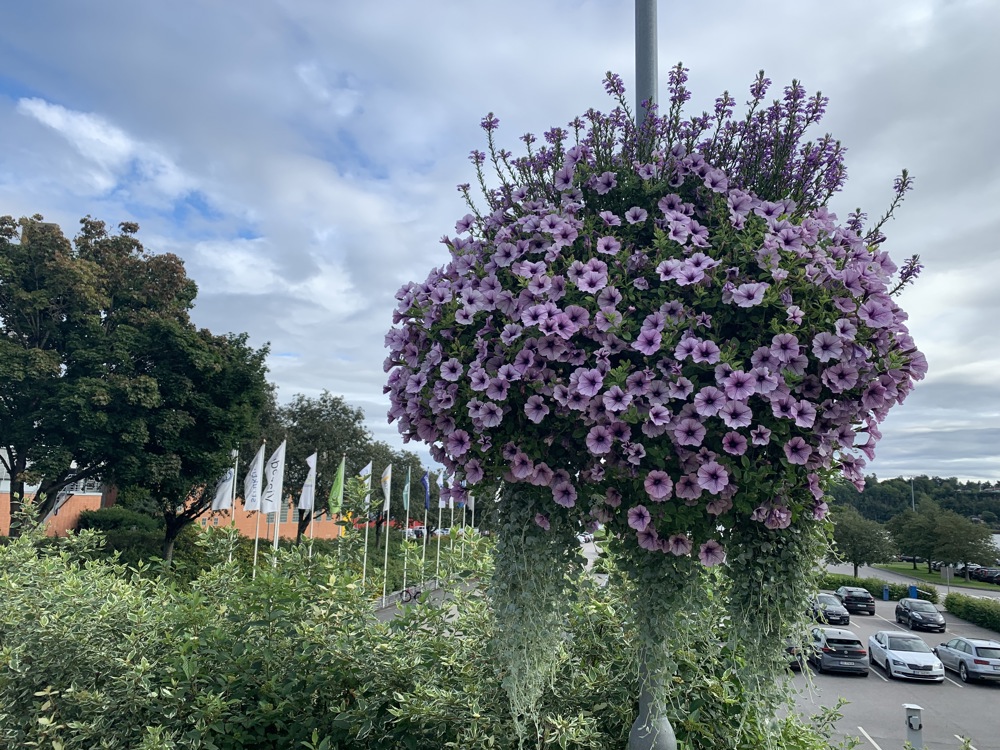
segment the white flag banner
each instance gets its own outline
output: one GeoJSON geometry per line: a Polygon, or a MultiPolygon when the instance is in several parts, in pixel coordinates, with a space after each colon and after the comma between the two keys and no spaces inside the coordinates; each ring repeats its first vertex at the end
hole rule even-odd
{"type": "Polygon", "coordinates": [[[361,469],[358,476],[365,480],[366,492],[364,503],[364,509],[367,513],[370,507],[371,474],[373,470],[373,465],[370,460],[367,465],[361,469]]]}
{"type": "Polygon", "coordinates": [[[233,484],[235,480],[235,469],[230,467],[222,479],[218,482],[211,508],[212,511],[217,511],[225,509],[230,509],[232,506],[232,494],[233,484]]]}
{"type": "Polygon", "coordinates": [[[314,509],[316,476],[318,453],[315,453],[306,458],[306,462],[309,467],[309,472],[302,488],[299,499],[298,506],[299,511],[310,510],[314,509]]]}
{"type": "Polygon", "coordinates": [[[474,511],[475,505],[474,496],[469,493],[467,501],[467,507],[470,512],[474,511]]]}
{"type": "Polygon", "coordinates": [[[265,475],[266,485],[261,498],[261,513],[275,513],[280,511],[282,500],[283,481],[286,445],[286,440],[282,442],[272,455],[265,466],[265,475]]]}
{"type": "Polygon", "coordinates": [[[381,480],[381,485],[384,496],[383,512],[388,512],[390,507],[390,498],[392,474],[392,466],[390,463],[382,473],[381,480]]]}
{"type": "Polygon", "coordinates": [[[445,488],[444,473],[441,472],[438,479],[439,497],[438,505],[439,509],[443,509],[447,507],[447,501],[445,495],[445,488]]]}
{"type": "Polygon", "coordinates": [[[262,444],[251,464],[244,481],[244,509],[248,512],[260,510],[260,505],[264,463],[264,455],[265,445],[262,444]]]}

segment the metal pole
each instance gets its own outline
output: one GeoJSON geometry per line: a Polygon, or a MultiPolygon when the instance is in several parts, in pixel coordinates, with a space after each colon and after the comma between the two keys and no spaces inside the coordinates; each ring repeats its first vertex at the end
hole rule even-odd
{"type": "Polygon", "coordinates": [[[641,125],[649,113],[643,102],[655,104],[657,100],[658,79],[657,58],[657,0],[635,0],[635,56],[636,78],[636,114],[637,124],[641,125]]]}
{"type": "Polygon", "coordinates": [[[911,488],[911,506],[913,511],[915,512],[915,499],[914,490],[913,479],[912,476],[910,480],[911,488]]]}

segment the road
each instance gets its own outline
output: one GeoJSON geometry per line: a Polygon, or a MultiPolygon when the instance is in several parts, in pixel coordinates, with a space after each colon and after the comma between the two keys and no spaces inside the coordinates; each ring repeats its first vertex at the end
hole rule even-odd
{"type": "MultiPolygon", "coordinates": [[[[841,695],[850,702],[840,710],[844,717],[837,723],[839,739],[849,736],[859,737],[863,750],[898,750],[907,738],[902,704],[917,704],[923,708],[923,742],[929,750],[961,748],[960,736],[970,738],[974,750],[1000,750],[1000,684],[962,684],[954,673],[948,672],[944,683],[925,683],[906,681],[889,681],[881,669],[873,666],[867,678],[853,675],[818,674],[811,668],[793,676],[792,681],[798,692],[796,703],[800,712],[806,716],[818,713],[821,707],[833,707],[841,695]]],[[[850,628],[867,645],[868,637],[879,630],[906,630],[894,622],[895,603],[877,600],[875,616],[852,615],[850,628]]],[[[966,636],[997,639],[995,633],[957,619],[946,613],[947,633],[919,633],[932,648],[956,636],[966,636]]],[[[893,575],[880,573],[885,579],[893,575]]]]}
{"type": "MultiPolygon", "coordinates": [[[[976,596],[983,596],[991,598],[1000,598],[1000,586],[995,586],[990,589],[984,589],[964,588],[955,582],[963,582],[963,578],[955,577],[950,585],[944,581],[934,583],[942,599],[949,591],[976,596]]],[[[878,578],[889,581],[908,584],[915,583],[919,586],[921,581],[893,572],[865,566],[861,566],[858,574],[860,578],[878,578]]],[[[853,575],[853,566],[847,565],[831,565],[827,567],[829,572],[849,575],[853,575]]],[[[926,571],[926,564],[922,567],[926,571]]]]}

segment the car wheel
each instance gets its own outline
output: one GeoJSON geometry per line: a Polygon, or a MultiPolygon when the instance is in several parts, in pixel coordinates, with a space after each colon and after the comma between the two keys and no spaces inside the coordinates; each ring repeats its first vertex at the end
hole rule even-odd
{"type": "Polygon", "coordinates": [[[962,681],[966,683],[970,682],[970,677],[965,663],[961,662],[959,666],[959,676],[962,681]]]}
{"type": "Polygon", "coordinates": [[[895,680],[896,676],[893,671],[890,661],[887,656],[884,666],[888,680],[895,680]]]}
{"type": "Polygon", "coordinates": [[[911,631],[915,630],[914,622],[913,622],[912,618],[908,617],[907,618],[907,625],[908,627],[911,631]]]}

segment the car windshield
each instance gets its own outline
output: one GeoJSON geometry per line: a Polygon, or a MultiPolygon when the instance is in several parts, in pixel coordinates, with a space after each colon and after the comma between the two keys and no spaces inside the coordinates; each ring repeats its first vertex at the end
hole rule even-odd
{"type": "Polygon", "coordinates": [[[819,603],[824,604],[831,605],[835,605],[839,606],[840,602],[837,598],[832,595],[826,594],[822,594],[817,597],[819,603]]]}
{"type": "Polygon", "coordinates": [[[862,648],[861,642],[857,640],[838,638],[828,638],[827,641],[829,645],[841,648],[862,648]]]}
{"type": "Polygon", "coordinates": [[[922,640],[918,638],[900,638],[890,638],[888,642],[888,648],[893,651],[907,652],[928,653],[932,651],[930,647],[922,640]]]}
{"type": "Polygon", "coordinates": [[[923,612],[937,612],[937,609],[930,602],[919,600],[911,603],[911,608],[916,611],[923,612]]]}
{"type": "Polygon", "coordinates": [[[848,595],[857,596],[865,596],[869,594],[867,590],[855,588],[850,588],[846,590],[848,595]]]}
{"type": "Polygon", "coordinates": [[[994,647],[978,647],[976,650],[978,656],[985,658],[1000,659],[1000,648],[994,647]]]}

